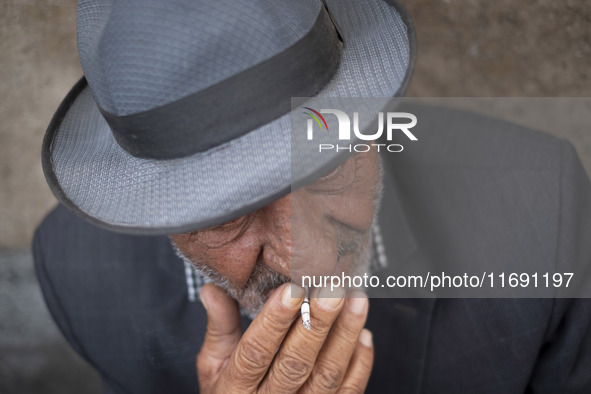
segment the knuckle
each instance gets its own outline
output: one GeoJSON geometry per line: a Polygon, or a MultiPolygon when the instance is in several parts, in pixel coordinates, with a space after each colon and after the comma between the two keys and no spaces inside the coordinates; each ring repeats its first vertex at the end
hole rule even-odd
{"type": "Polygon", "coordinates": [[[317,335],[323,337],[329,332],[332,326],[333,321],[331,320],[319,319],[315,319],[311,329],[310,331],[313,335],[317,335]]]}
{"type": "Polygon", "coordinates": [[[269,314],[261,315],[261,325],[264,332],[269,332],[286,331],[286,324],[281,322],[281,319],[275,316],[269,314]]]}
{"type": "Polygon", "coordinates": [[[366,352],[366,353],[359,356],[358,362],[360,365],[361,369],[368,372],[372,370],[373,364],[373,352],[366,352]]]}
{"type": "Polygon", "coordinates": [[[308,334],[307,334],[310,339],[311,343],[320,343],[325,341],[326,337],[328,331],[312,327],[308,334]]]}
{"type": "Polygon", "coordinates": [[[293,355],[286,355],[278,360],[277,371],[279,376],[279,380],[284,380],[280,378],[283,378],[290,382],[299,382],[305,380],[311,368],[311,366],[304,360],[300,357],[292,354],[293,355]]]}
{"type": "Polygon", "coordinates": [[[356,339],[358,338],[363,327],[363,322],[355,322],[355,324],[346,324],[351,322],[343,322],[338,323],[335,331],[340,338],[347,339],[352,339],[350,338],[356,339]]]}
{"type": "Polygon", "coordinates": [[[360,394],[364,393],[364,388],[356,386],[350,385],[346,385],[348,386],[341,387],[338,392],[340,393],[338,394],[360,394]]]}
{"type": "Polygon", "coordinates": [[[331,391],[337,388],[340,384],[343,378],[344,374],[341,370],[338,365],[331,363],[326,362],[316,368],[313,377],[313,384],[319,387],[323,392],[327,391],[331,391]]]}
{"type": "Polygon", "coordinates": [[[240,373],[249,373],[253,371],[257,371],[267,368],[268,352],[265,347],[255,340],[245,342],[240,346],[238,348],[236,354],[236,365],[240,373]]]}

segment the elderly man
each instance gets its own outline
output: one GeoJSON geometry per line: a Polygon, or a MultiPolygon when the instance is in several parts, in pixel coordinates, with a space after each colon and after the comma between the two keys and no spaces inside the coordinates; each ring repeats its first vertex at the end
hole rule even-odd
{"type": "Polygon", "coordinates": [[[589,242],[591,186],[569,144],[515,126],[471,115],[456,117],[452,128],[428,135],[430,117],[437,125],[442,113],[411,106],[420,140],[402,128],[401,138],[413,141],[403,153],[395,149],[391,111],[379,119],[387,124],[384,145],[367,131],[376,124],[352,115],[354,134],[365,143],[354,149],[322,149],[342,142],[338,111],[316,111],[314,104],[341,98],[389,98],[404,93],[412,68],[415,48],[413,27],[401,5],[389,0],[268,1],[164,2],[155,1],[114,2],[80,1],[78,8],[78,48],[85,76],[69,93],[49,126],[43,148],[43,164],[48,183],[62,204],[49,214],[36,233],[34,243],[36,269],[49,310],[72,347],[102,375],[106,392],[349,392],[452,393],[589,392],[591,385],[590,303],[583,299],[436,299],[418,289],[405,297],[368,299],[361,290],[309,288],[311,324],[308,330],[298,317],[307,291],[301,287],[303,275],[352,274],[453,264],[541,262],[556,270],[587,266],[591,258],[589,242]],[[306,97],[305,105],[308,133],[290,120],[292,97],[306,97]]]}

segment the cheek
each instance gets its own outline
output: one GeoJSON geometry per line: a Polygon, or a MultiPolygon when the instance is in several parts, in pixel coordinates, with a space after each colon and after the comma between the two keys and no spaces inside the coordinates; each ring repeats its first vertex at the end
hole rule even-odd
{"type": "Polygon", "coordinates": [[[257,262],[258,254],[258,250],[256,251],[251,247],[240,248],[233,245],[232,247],[215,249],[206,252],[207,258],[206,262],[207,266],[216,271],[231,282],[233,286],[241,287],[245,286],[253,271],[257,262]]]}
{"type": "Polygon", "coordinates": [[[332,220],[346,225],[360,232],[365,232],[369,230],[373,221],[375,209],[374,203],[375,198],[374,191],[376,184],[367,180],[363,180],[342,194],[334,195],[318,196],[317,204],[323,205],[323,214],[332,220]]]}
{"type": "Polygon", "coordinates": [[[183,253],[192,261],[197,261],[202,264],[215,271],[230,281],[233,286],[243,287],[249,279],[256,264],[259,252],[259,249],[254,242],[250,242],[246,237],[237,242],[233,242],[228,245],[214,248],[209,247],[185,234],[171,237],[183,253]]]}
{"type": "Polygon", "coordinates": [[[353,173],[350,176],[354,177],[351,187],[347,188],[343,193],[332,195],[323,196],[324,202],[328,210],[326,214],[331,216],[335,220],[351,227],[361,232],[368,231],[372,223],[375,209],[375,191],[380,181],[379,176],[379,159],[375,151],[369,151],[371,152],[359,154],[352,159],[355,160],[353,173]]]}
{"type": "Polygon", "coordinates": [[[291,273],[293,279],[298,282],[301,275],[327,275],[332,273],[337,262],[337,251],[336,238],[334,226],[322,213],[321,204],[311,205],[307,204],[305,210],[302,206],[298,216],[298,210],[294,210],[294,214],[292,217],[292,229],[291,234],[292,238],[291,273]]]}
{"type": "Polygon", "coordinates": [[[289,276],[294,283],[301,284],[303,276],[316,277],[321,277],[334,274],[338,267],[339,263],[337,251],[333,239],[329,242],[324,243],[316,237],[303,244],[301,249],[292,256],[291,271],[289,276]]]}
{"type": "Polygon", "coordinates": [[[330,216],[335,220],[351,227],[361,232],[368,231],[372,223],[374,212],[373,193],[360,191],[360,193],[352,192],[342,196],[335,196],[330,203],[330,216]]]}

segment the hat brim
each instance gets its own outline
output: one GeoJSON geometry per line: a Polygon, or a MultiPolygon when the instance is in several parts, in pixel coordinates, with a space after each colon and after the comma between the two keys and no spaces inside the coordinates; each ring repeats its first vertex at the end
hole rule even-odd
{"type": "MultiPolygon", "coordinates": [[[[287,194],[296,186],[312,180],[340,164],[348,155],[347,151],[325,155],[315,168],[304,173],[293,173],[291,163],[307,160],[299,150],[290,150],[291,128],[289,113],[232,141],[208,151],[173,160],[154,160],[134,157],[120,147],[99,110],[83,77],[71,90],[58,109],[48,128],[43,145],[42,159],[44,172],[51,189],[59,201],[84,218],[101,227],[124,233],[162,235],[198,230],[223,223],[258,209],[287,194]]],[[[319,93],[317,97],[397,97],[404,93],[410,80],[416,52],[416,41],[414,27],[405,9],[398,2],[379,0],[327,0],[327,7],[343,38],[344,44],[340,67],[329,84],[319,93]]]]}

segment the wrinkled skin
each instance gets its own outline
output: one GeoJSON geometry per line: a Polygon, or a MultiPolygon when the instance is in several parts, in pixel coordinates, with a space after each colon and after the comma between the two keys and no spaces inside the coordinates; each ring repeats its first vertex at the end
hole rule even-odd
{"type": "Polygon", "coordinates": [[[335,294],[322,293],[311,299],[312,331],[307,331],[296,320],[305,291],[299,287],[286,285],[275,291],[283,282],[299,283],[300,275],[327,275],[343,271],[350,274],[364,270],[368,260],[369,235],[380,193],[380,168],[377,153],[371,152],[354,155],[336,169],[313,183],[271,203],[263,208],[225,224],[205,230],[171,236],[179,254],[193,263],[222,288],[209,284],[202,289],[201,298],[208,314],[208,329],[203,347],[197,359],[198,374],[202,392],[253,392],[258,391],[281,392],[334,392],[348,390],[362,392],[369,377],[373,356],[370,333],[363,328],[368,308],[367,298],[361,294],[349,299],[341,289],[335,294]],[[237,302],[255,319],[245,334],[241,335],[239,312],[237,302]]]}

